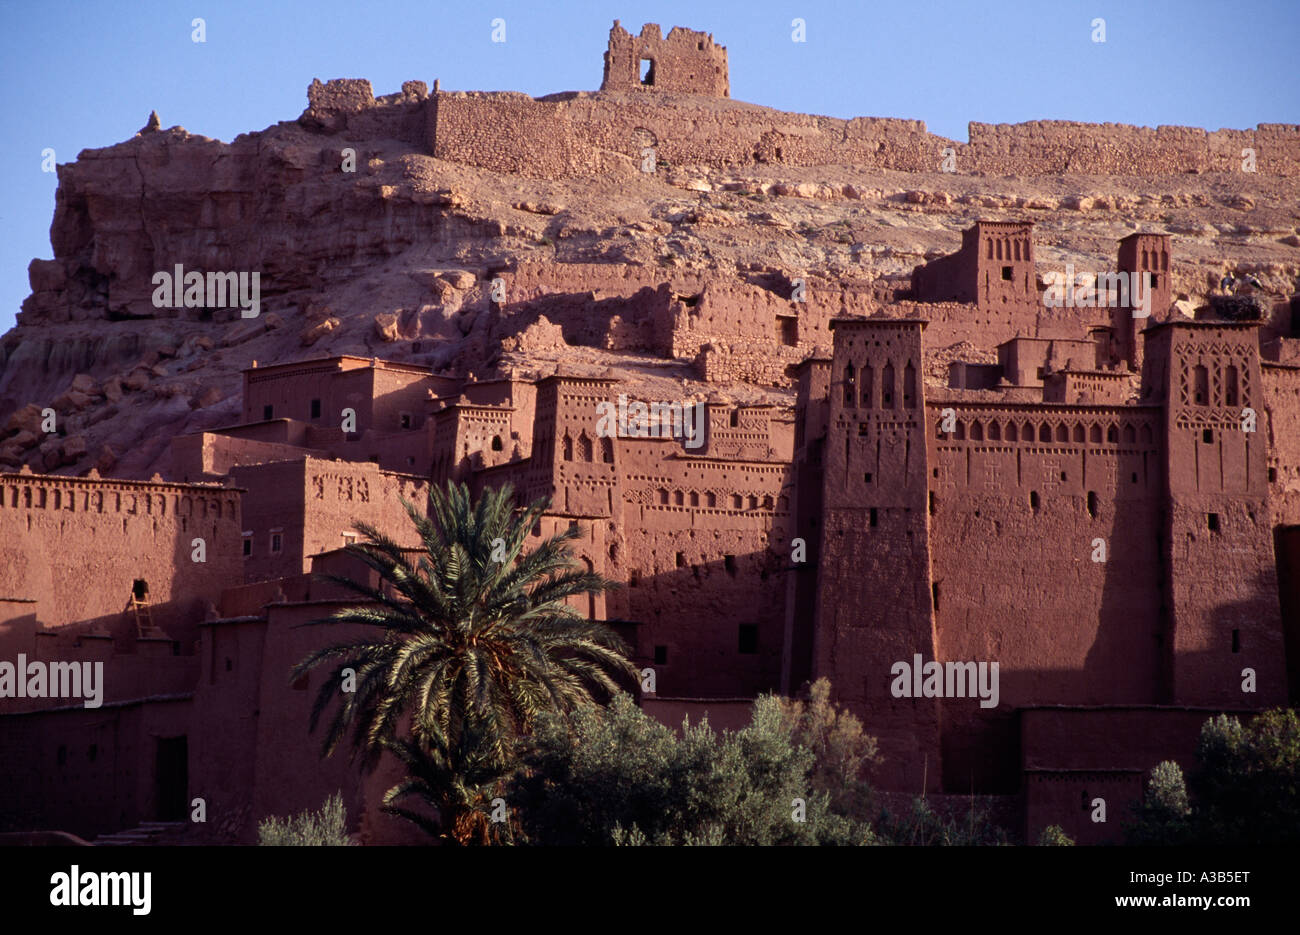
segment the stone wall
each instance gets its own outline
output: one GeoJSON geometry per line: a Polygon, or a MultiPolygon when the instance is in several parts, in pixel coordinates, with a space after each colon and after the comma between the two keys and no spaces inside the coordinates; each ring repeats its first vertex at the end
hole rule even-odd
{"type": "Polygon", "coordinates": [[[1157,640],[1162,594],[1158,540],[1163,499],[1158,408],[931,403],[927,413],[933,452],[929,507],[938,659],[999,662],[1001,686],[999,707],[988,712],[969,702],[945,705],[943,774],[946,786],[956,789],[973,778],[978,789],[1014,791],[1018,782],[1013,709],[1049,696],[1059,704],[1154,703],[1160,701],[1162,658],[1157,640]],[[956,430],[950,434],[940,431],[941,408],[956,408],[956,430]],[[1104,563],[1092,561],[1099,537],[1107,550],[1104,563]],[[966,574],[974,556],[980,556],[980,575],[966,574]]]}
{"type": "Polygon", "coordinates": [[[924,121],[867,117],[842,119],[776,111],[748,104],[663,93],[651,97],[633,92],[569,93],[538,99],[514,92],[439,92],[432,97],[427,144],[435,156],[510,174],[549,179],[638,170],[645,147],[670,165],[725,169],[767,163],[793,166],[850,165],[920,172],[939,172],[947,149],[954,151],[957,173],[1038,175],[1077,174],[1158,176],[1194,172],[1242,172],[1242,149],[1254,148],[1258,174],[1294,176],[1300,174],[1300,125],[1262,124],[1251,130],[1223,130],[1210,133],[1199,128],[1040,121],[1011,125],[970,124],[968,144],[927,133],[924,121]]]}
{"type": "Polygon", "coordinates": [[[957,172],[978,171],[994,174],[1174,175],[1192,172],[1242,172],[1242,149],[1254,148],[1257,173],[1292,176],[1300,174],[1300,125],[1260,124],[1253,130],[1222,130],[1211,132],[1198,128],[1178,126],[1142,127],[1114,123],[1094,124],[1064,121],[1035,121],[1013,125],[969,123],[968,144],[957,149],[957,172]]]}

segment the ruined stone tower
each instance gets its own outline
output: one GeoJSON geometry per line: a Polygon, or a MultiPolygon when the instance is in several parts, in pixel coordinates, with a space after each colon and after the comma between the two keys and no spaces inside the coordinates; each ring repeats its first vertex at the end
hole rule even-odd
{"type": "Polygon", "coordinates": [[[634,37],[615,20],[610,35],[601,90],[662,90],[729,98],[729,78],[726,48],[713,43],[711,34],[674,27],[664,39],[657,24],[644,24],[639,36],[634,37]]]}

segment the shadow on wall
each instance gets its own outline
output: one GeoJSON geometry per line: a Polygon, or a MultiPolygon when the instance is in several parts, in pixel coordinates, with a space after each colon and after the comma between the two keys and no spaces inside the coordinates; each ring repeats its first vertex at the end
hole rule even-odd
{"type": "Polygon", "coordinates": [[[616,627],[634,649],[633,661],[638,669],[654,668],[657,694],[664,697],[747,698],[779,690],[784,633],[787,576],[797,571],[787,558],[769,549],[705,559],[687,552],[689,545],[664,543],[666,550],[653,558],[674,565],[670,570],[645,575],[632,571],[626,586],[608,596],[611,618],[627,622],[616,627]]]}

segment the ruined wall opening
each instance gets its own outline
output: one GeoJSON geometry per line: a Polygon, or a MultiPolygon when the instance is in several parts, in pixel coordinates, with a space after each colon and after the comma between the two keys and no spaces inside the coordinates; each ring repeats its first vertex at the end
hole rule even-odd
{"type": "Polygon", "coordinates": [[[640,81],[641,85],[649,87],[654,86],[655,80],[653,59],[646,57],[641,57],[639,67],[640,81]]]}
{"type": "Polygon", "coordinates": [[[793,347],[797,347],[798,343],[798,321],[796,317],[788,316],[778,316],[778,335],[780,343],[785,346],[793,347]]]}

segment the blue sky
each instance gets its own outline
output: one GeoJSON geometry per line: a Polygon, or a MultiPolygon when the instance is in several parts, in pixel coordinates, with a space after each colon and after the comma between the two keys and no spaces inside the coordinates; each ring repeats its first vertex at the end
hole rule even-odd
{"type": "Polygon", "coordinates": [[[777,108],[842,117],[883,116],[923,119],[931,131],[964,141],[968,121],[1009,122],[1042,119],[1245,128],[1261,122],[1300,123],[1300,84],[1294,68],[1300,40],[1300,3],[1295,0],[1144,2],[1137,0],[826,2],[752,0],[738,3],[536,2],[439,3],[379,0],[278,3],[273,0],[109,3],[0,0],[0,132],[11,169],[0,176],[0,331],[8,330],[28,289],[26,266],[33,257],[49,258],[56,176],[41,171],[42,150],[52,148],[59,163],[71,162],[79,151],[129,139],[156,108],[163,123],[224,140],[300,114],[311,78],[365,77],[380,95],[397,91],[404,80],[418,79],[454,90],[519,90],[535,95],[598,88],[608,31],[615,17],[635,33],[645,21],[705,30],[729,50],[732,97],[777,108]],[[506,20],[506,43],[491,42],[492,19],[506,20]],[[193,18],[206,20],[206,43],[191,41],[193,18]],[[806,21],[806,43],[790,40],[794,18],[806,21]],[[1105,18],[1106,43],[1092,42],[1094,18],[1105,18]]]}

